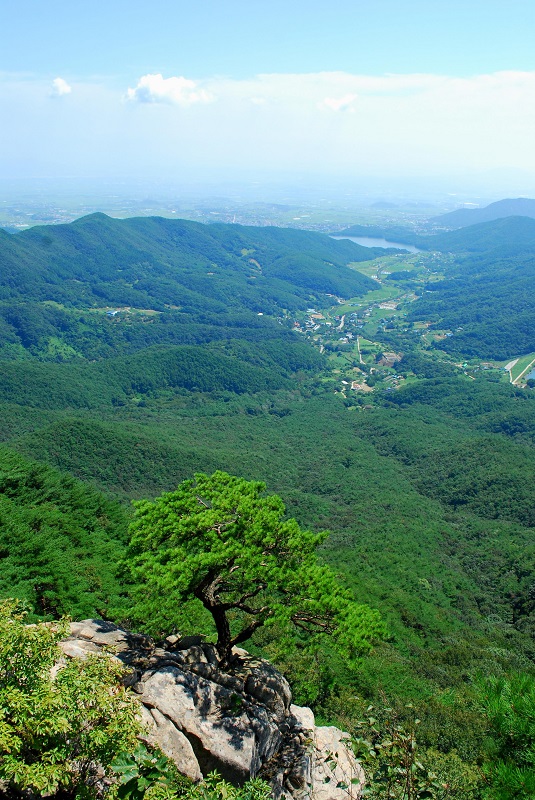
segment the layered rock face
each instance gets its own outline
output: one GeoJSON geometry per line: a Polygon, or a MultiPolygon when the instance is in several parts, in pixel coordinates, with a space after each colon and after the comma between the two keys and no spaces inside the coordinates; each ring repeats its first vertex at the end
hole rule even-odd
{"type": "Polygon", "coordinates": [[[138,696],[142,717],[147,727],[147,741],[156,745],[177,764],[178,770],[197,782],[214,769],[233,784],[241,784],[251,777],[261,777],[271,784],[275,800],[286,797],[298,800],[347,800],[359,798],[363,785],[363,773],[341,731],[333,727],[316,727],[312,710],[291,704],[291,691],[287,681],[269,662],[253,657],[244,650],[235,649],[235,662],[224,672],[219,669],[214,647],[198,637],[169,637],[160,647],[149,637],[129,633],[108,622],[96,620],[71,623],[71,636],[60,644],[66,657],[79,657],[109,649],[128,669],[125,681],[138,696]]]}

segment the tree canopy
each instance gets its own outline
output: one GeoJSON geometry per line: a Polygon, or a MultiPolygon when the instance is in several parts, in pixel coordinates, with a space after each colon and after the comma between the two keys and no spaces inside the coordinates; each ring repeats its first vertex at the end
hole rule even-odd
{"type": "Polygon", "coordinates": [[[525,673],[513,673],[508,676],[477,677],[476,684],[479,691],[479,701],[489,723],[494,757],[484,766],[484,773],[490,785],[487,795],[490,800],[526,800],[535,796],[535,680],[532,675],[525,673]]]}
{"type": "Polygon", "coordinates": [[[248,640],[260,626],[276,624],[279,632],[304,638],[309,645],[318,634],[330,634],[348,654],[368,651],[373,640],[385,632],[377,612],[353,601],[350,593],[339,584],[333,572],[317,561],[316,550],[328,534],[302,530],[295,519],[285,519],[285,505],[277,495],[265,495],[265,483],[245,480],[219,471],[210,476],[201,473],[179,485],[176,491],[165,494],[153,501],[138,501],[136,518],[132,524],[129,557],[138,599],[138,610],[145,619],[152,617],[162,628],[172,629],[177,623],[181,606],[194,597],[211,614],[217,633],[217,649],[222,663],[228,663],[234,646],[248,640]]]}

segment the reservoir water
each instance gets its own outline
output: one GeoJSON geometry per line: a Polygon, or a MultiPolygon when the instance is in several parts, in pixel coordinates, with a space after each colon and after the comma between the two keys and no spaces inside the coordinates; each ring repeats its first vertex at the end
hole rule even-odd
{"type": "Polygon", "coordinates": [[[382,238],[360,237],[340,236],[333,236],[330,238],[339,239],[347,239],[365,247],[393,248],[405,250],[412,253],[417,253],[421,251],[414,246],[397,242],[393,242],[382,238]]]}

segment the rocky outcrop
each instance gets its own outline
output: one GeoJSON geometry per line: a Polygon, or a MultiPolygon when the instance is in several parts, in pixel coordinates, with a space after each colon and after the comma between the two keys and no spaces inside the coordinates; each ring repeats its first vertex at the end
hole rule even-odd
{"type": "Polygon", "coordinates": [[[232,783],[239,784],[254,776],[262,777],[272,785],[274,798],[294,798],[298,800],[346,800],[359,797],[363,784],[363,773],[341,731],[333,727],[316,727],[312,710],[291,704],[291,692],[287,680],[269,663],[237,648],[232,668],[220,671],[213,645],[203,642],[202,637],[170,637],[158,645],[149,637],[132,634],[104,621],[87,620],[71,624],[71,635],[61,643],[65,657],[74,658],[108,650],[126,666],[125,682],[138,695],[148,743],[155,744],[176,763],[181,772],[196,781],[214,769],[232,783]]]}

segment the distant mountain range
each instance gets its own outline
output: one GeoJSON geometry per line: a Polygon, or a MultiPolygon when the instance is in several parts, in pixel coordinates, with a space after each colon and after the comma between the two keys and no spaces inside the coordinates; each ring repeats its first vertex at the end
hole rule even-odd
{"type": "MultiPolygon", "coordinates": [[[[411,244],[422,250],[435,250],[445,252],[487,253],[492,250],[496,252],[497,257],[505,256],[510,257],[520,253],[535,252],[535,201],[525,201],[533,204],[533,215],[518,212],[516,216],[505,214],[483,220],[473,217],[464,225],[452,226],[453,230],[438,233],[418,234],[413,230],[399,226],[356,225],[335,234],[336,236],[385,238],[387,241],[411,244]]],[[[466,212],[471,215],[488,209],[479,209],[466,212]]],[[[444,215],[433,220],[444,219],[451,215],[444,215]]],[[[385,250],[379,250],[380,254],[385,255],[385,250]]],[[[452,214],[465,213],[462,210],[452,214]]],[[[518,201],[500,201],[505,203],[518,201]]]]}
{"type": "Polygon", "coordinates": [[[12,236],[0,229],[0,359],[5,359],[0,396],[9,399],[24,397],[42,407],[90,407],[103,401],[121,406],[133,392],[150,392],[181,387],[185,390],[247,392],[292,387],[289,378],[295,372],[319,369],[325,358],[291,331],[287,312],[332,303],[330,296],[352,297],[376,289],[378,283],[346,265],[370,258],[370,250],[348,241],[338,241],[319,233],[271,227],[248,227],[155,218],[113,219],[99,212],[65,225],[37,226],[12,236]],[[79,365],[89,361],[88,371],[79,365]]]}
{"type": "Polygon", "coordinates": [[[493,203],[483,208],[467,209],[459,209],[452,212],[432,218],[431,222],[451,228],[460,228],[491,221],[511,216],[521,216],[535,218],[535,200],[526,198],[519,198],[515,199],[504,199],[493,203]]]}
{"type": "MultiPolygon", "coordinates": [[[[347,265],[352,262],[366,261],[386,252],[380,248],[369,248],[310,231],[269,227],[253,227],[151,218],[113,219],[103,214],[94,214],[65,225],[34,227],[13,236],[0,230],[0,357],[13,361],[13,376],[4,375],[4,397],[11,397],[11,382],[19,393],[20,360],[69,361],[129,358],[146,348],[181,347],[168,356],[156,349],[142,359],[145,372],[150,356],[158,366],[149,386],[173,385],[207,387],[216,384],[240,392],[255,387],[282,386],[293,371],[313,369],[318,353],[298,342],[283,322],[287,312],[330,303],[327,295],[352,298],[376,288],[377,283],[347,265]],[[199,369],[187,365],[198,356],[187,348],[239,341],[249,343],[238,352],[234,344],[228,354],[240,364],[238,373],[227,364],[225,376],[221,376],[216,355],[204,351],[199,369]]],[[[441,347],[457,352],[505,359],[511,354],[535,351],[535,218],[511,216],[429,236],[414,237],[419,248],[450,253],[454,256],[443,281],[434,281],[413,309],[412,320],[431,320],[456,332],[441,347]]],[[[141,369],[136,360],[118,363],[103,379],[110,398],[122,403],[124,393],[141,384],[141,369]]],[[[71,405],[91,405],[94,401],[87,395],[71,398],[71,405]]],[[[100,384],[96,374],[91,378],[93,388],[100,384]]],[[[50,400],[54,387],[42,391],[50,400]]],[[[30,382],[40,383],[36,372],[30,382]]]]}
{"type": "Polygon", "coordinates": [[[475,224],[459,229],[420,238],[417,243],[421,248],[456,253],[484,253],[489,259],[491,254],[495,258],[510,258],[527,254],[535,254],[535,220],[525,216],[509,216],[504,218],[475,224]]]}

